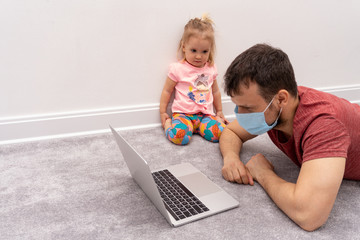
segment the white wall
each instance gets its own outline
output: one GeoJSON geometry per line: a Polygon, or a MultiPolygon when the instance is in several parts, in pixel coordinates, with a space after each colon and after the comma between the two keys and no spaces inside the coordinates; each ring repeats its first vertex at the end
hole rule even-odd
{"type": "MultiPolygon", "coordinates": [[[[219,70],[219,83],[222,84],[222,77],[231,61],[240,53],[256,43],[265,42],[281,48],[288,54],[293,64],[299,85],[304,85],[316,88],[347,88],[360,89],[359,78],[360,46],[360,2],[353,0],[344,1],[336,0],[306,0],[300,1],[278,0],[234,0],[230,1],[204,0],[185,0],[178,2],[163,0],[150,1],[144,0],[124,1],[118,0],[0,0],[0,136],[5,140],[38,136],[104,129],[107,125],[91,126],[81,128],[81,121],[79,116],[110,115],[115,112],[116,117],[104,121],[112,122],[119,127],[125,125],[122,113],[139,109],[156,110],[169,63],[176,59],[176,49],[185,23],[191,18],[200,16],[204,12],[209,12],[216,24],[217,50],[216,63],[219,70]],[[68,118],[69,121],[46,126],[47,119],[68,118]],[[58,132],[52,128],[67,127],[74,124],[70,119],[79,119],[80,128],[76,123],[73,128],[58,132]],[[34,123],[38,125],[24,125],[23,130],[34,128],[35,135],[31,133],[19,134],[22,129],[18,124],[34,123]]],[[[151,116],[151,121],[157,121],[156,116],[151,116]]],[[[98,121],[95,117],[86,121],[98,121]]],[[[229,100],[223,94],[225,101],[229,100]]]]}

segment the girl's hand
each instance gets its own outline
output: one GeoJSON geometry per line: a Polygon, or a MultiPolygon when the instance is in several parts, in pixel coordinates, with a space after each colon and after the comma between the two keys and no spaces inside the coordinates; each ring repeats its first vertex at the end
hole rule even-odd
{"type": "Polygon", "coordinates": [[[160,115],[162,127],[164,128],[165,123],[167,119],[170,119],[169,115],[166,113],[161,113],[160,115]]]}
{"type": "Polygon", "coordinates": [[[229,125],[229,122],[225,117],[222,112],[223,111],[217,111],[216,116],[216,117],[218,120],[219,121],[220,121],[227,125],[228,123],[229,125]]]}

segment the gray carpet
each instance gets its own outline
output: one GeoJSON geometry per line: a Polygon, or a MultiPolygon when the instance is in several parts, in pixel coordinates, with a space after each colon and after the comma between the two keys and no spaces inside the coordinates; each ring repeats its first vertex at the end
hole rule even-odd
{"type": "MultiPolygon", "coordinates": [[[[7,239],[222,239],[360,239],[360,219],[359,182],[351,181],[343,181],[338,197],[328,222],[320,229],[311,233],[303,231],[278,209],[259,185],[247,186],[226,182],[221,175],[222,161],[218,145],[207,141],[195,135],[190,145],[183,147],[174,145],[165,139],[162,129],[158,127],[145,129],[122,131],[125,137],[148,161],[152,169],[182,162],[190,162],[216,183],[227,191],[240,202],[240,207],[178,228],[172,228],[132,180],[111,134],[106,134],[0,146],[0,239],[7,239]]],[[[245,144],[241,158],[247,159],[254,154],[260,152],[273,162],[277,173],[286,180],[295,182],[299,171],[297,167],[272,145],[269,139],[264,135],[245,144]]]]}

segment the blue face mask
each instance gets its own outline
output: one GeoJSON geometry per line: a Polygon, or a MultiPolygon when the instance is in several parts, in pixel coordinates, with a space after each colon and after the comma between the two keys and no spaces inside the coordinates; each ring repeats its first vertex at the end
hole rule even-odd
{"type": "Polygon", "coordinates": [[[274,123],[269,126],[266,122],[265,117],[265,111],[269,108],[272,103],[274,99],[274,97],[263,112],[247,113],[238,113],[238,106],[235,107],[235,110],[236,118],[240,126],[242,127],[248,132],[253,135],[260,135],[267,132],[276,126],[277,123],[279,118],[282,111],[282,108],[281,108],[277,118],[274,123]]]}

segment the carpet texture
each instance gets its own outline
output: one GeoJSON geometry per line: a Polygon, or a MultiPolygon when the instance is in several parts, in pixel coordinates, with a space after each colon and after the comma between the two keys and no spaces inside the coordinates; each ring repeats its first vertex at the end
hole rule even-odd
{"type": "MultiPolygon", "coordinates": [[[[0,146],[0,239],[222,239],[360,239],[360,229],[359,225],[360,215],[360,182],[344,180],[333,209],[327,223],[315,232],[307,232],[301,229],[277,208],[259,184],[247,186],[230,183],[224,180],[221,174],[222,160],[218,144],[210,143],[196,134],[188,146],[177,146],[166,140],[160,127],[153,128],[121,131],[124,136],[148,162],[151,169],[184,162],[190,162],[240,202],[241,207],[176,228],[171,227],[132,179],[113,138],[111,134],[105,134],[0,146]]],[[[241,157],[245,162],[256,153],[263,153],[273,164],[278,175],[291,182],[295,182],[300,170],[263,135],[244,144],[241,157]]]]}

